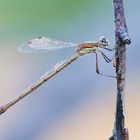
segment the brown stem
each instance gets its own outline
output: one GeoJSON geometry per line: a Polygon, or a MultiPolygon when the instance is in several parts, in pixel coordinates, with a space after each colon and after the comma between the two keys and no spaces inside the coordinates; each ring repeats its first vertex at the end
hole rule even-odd
{"type": "Polygon", "coordinates": [[[114,11],[115,23],[115,39],[116,43],[115,47],[116,49],[115,53],[116,69],[117,83],[117,94],[116,109],[115,126],[114,130],[113,135],[110,139],[111,140],[128,140],[128,134],[126,134],[126,130],[125,128],[124,121],[123,106],[123,102],[122,97],[124,93],[125,89],[125,82],[126,64],[126,44],[130,44],[131,42],[129,35],[127,31],[127,27],[125,19],[124,14],[123,0],[113,0],[114,11]]]}

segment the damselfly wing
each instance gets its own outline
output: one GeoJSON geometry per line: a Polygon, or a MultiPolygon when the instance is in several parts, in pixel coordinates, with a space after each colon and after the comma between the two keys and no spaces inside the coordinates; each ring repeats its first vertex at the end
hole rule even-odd
{"type": "Polygon", "coordinates": [[[18,49],[20,52],[27,53],[35,53],[39,52],[54,51],[60,49],[67,48],[78,47],[78,44],[73,43],[65,42],[59,40],[51,39],[53,38],[43,37],[44,36],[36,38],[35,38],[24,44],[20,45],[18,49]]]}

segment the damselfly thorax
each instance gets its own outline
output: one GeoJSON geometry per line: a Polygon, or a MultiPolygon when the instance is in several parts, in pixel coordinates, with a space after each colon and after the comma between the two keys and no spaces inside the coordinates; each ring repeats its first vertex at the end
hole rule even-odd
{"type": "Polygon", "coordinates": [[[89,52],[90,54],[91,52],[95,53],[95,51],[99,49],[99,44],[97,43],[81,43],[80,45],[79,43],[77,50],[75,51],[81,55],[85,55],[84,54],[89,52]]]}

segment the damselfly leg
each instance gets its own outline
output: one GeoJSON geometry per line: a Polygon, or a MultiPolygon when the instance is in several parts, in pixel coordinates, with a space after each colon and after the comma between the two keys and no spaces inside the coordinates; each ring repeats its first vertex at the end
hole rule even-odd
{"type": "MultiPolygon", "coordinates": [[[[96,73],[98,74],[106,77],[117,78],[116,76],[113,76],[101,73],[99,70],[98,60],[98,56],[97,52],[95,52],[96,58],[96,73]]],[[[104,56],[103,53],[102,55],[104,56]]],[[[106,56],[106,55],[105,54],[105,56],[106,56]]],[[[105,60],[106,60],[106,59],[105,58],[105,60]]]]}
{"type": "Polygon", "coordinates": [[[100,52],[107,63],[111,62],[112,60],[107,57],[101,50],[97,50],[100,52]]]}

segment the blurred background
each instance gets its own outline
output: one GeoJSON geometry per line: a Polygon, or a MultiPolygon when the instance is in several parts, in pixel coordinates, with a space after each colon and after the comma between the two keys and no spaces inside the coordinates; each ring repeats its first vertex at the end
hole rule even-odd
{"type": "MultiPolygon", "coordinates": [[[[112,4],[111,0],[106,1],[100,0],[23,0],[25,1],[17,0],[0,0],[0,74],[0,105],[4,104],[11,100],[23,90],[34,82],[55,64],[73,53],[75,49],[67,49],[41,54],[22,54],[17,51],[17,47],[21,44],[35,37],[42,36],[46,36],[64,41],[72,42],[97,41],[100,36],[105,36],[108,38],[111,48],[114,44],[114,21],[112,4]]],[[[30,95],[15,105],[0,117],[0,140],[96,140],[101,140],[108,139],[112,134],[112,128],[114,128],[116,87],[116,82],[113,78],[108,78],[97,75],[95,71],[95,56],[91,54],[79,59],[54,77],[30,95]]],[[[129,129],[130,139],[135,140],[140,139],[139,130],[140,132],[140,111],[139,113],[140,104],[139,100],[140,96],[140,80],[139,76],[140,66],[140,41],[139,37],[140,33],[139,26],[140,25],[139,6],[140,2],[138,0],[128,1],[125,0],[125,14],[129,32],[132,38],[132,45],[128,46],[127,53],[127,68],[126,91],[124,96],[125,104],[125,109],[126,125],[129,129]]],[[[114,75],[112,64],[106,64],[101,56],[100,59],[100,70],[104,73],[114,75]]],[[[113,58],[113,52],[107,53],[110,58],[113,58]]]]}

